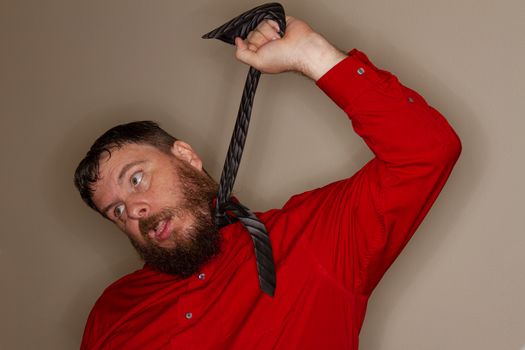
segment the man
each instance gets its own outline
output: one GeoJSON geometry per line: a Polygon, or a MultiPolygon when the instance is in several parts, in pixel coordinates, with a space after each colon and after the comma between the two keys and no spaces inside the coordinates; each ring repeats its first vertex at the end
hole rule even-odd
{"type": "Polygon", "coordinates": [[[418,94],[400,84],[395,76],[374,66],[363,53],[354,49],[346,56],[302,21],[288,16],[286,36],[280,39],[276,22],[264,21],[244,40],[236,38],[236,58],[266,73],[297,71],[310,78],[347,113],[355,130],[373,151],[376,156],[350,178],[293,197],[280,209],[257,214],[268,229],[273,247],[277,278],[275,296],[271,298],[259,289],[252,242],[244,227],[238,222],[219,229],[215,228],[212,218],[217,185],[204,171],[202,161],[189,144],[176,140],[150,121],[116,126],[97,140],[77,169],[74,180],[85,202],[124,231],[146,263],[143,268],[120,279],[105,290],[89,316],[82,343],[83,349],[357,349],[359,332],[371,292],[410,238],[437,197],[461,151],[459,139],[443,117],[418,94]]]}

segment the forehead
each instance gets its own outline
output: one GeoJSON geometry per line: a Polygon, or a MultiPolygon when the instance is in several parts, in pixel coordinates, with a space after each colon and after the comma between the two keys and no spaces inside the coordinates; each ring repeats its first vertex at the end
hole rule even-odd
{"type": "Polygon", "coordinates": [[[170,157],[153,146],[146,144],[126,144],[121,147],[112,149],[110,153],[103,153],[99,161],[99,180],[93,185],[93,201],[99,208],[104,201],[114,195],[114,192],[118,186],[118,179],[121,172],[128,165],[138,162],[145,162],[149,163],[161,161],[170,157]]]}
{"type": "Polygon", "coordinates": [[[159,157],[165,154],[152,145],[146,144],[126,144],[121,147],[112,149],[110,153],[103,153],[99,161],[99,167],[101,175],[102,175],[103,170],[113,167],[122,163],[131,162],[146,157],[159,157]]]}

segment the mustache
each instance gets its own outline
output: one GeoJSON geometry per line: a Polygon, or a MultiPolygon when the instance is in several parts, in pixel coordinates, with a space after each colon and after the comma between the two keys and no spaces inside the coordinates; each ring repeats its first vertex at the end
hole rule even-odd
{"type": "Polygon", "coordinates": [[[139,229],[142,235],[147,236],[148,232],[155,229],[156,226],[162,221],[172,217],[176,216],[179,211],[171,208],[167,208],[162,210],[158,213],[150,215],[149,217],[145,218],[139,220],[139,229]]]}

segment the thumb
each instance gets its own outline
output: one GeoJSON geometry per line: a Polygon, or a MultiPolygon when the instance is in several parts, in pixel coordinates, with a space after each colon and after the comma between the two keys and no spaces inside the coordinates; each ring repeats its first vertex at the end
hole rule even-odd
{"type": "Polygon", "coordinates": [[[236,49],[236,53],[235,54],[237,59],[244,63],[249,65],[255,67],[257,60],[257,56],[255,52],[251,51],[248,47],[248,46],[240,37],[236,37],[235,40],[236,49]]]}

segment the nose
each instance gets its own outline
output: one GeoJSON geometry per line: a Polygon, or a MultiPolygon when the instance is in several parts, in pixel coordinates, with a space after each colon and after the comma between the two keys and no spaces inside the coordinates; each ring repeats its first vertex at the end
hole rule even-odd
{"type": "Polygon", "coordinates": [[[129,203],[128,203],[126,207],[127,209],[127,214],[129,218],[135,219],[139,219],[147,217],[149,214],[150,209],[147,203],[143,201],[134,201],[129,203]]]}

